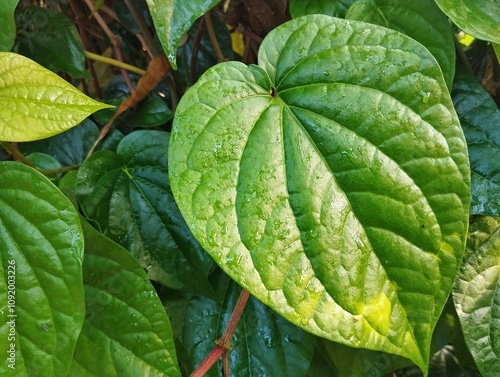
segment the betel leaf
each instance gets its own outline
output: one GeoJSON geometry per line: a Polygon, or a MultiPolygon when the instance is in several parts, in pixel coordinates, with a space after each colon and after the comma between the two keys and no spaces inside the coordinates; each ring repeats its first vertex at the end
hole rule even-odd
{"type": "Polygon", "coordinates": [[[455,48],[452,31],[447,17],[437,6],[433,0],[423,0],[419,1],[409,0],[357,0],[349,9],[346,15],[346,19],[350,19],[378,24],[401,32],[421,43],[433,54],[440,66],[449,89],[451,90],[455,68],[455,48]]]}
{"type": "Polygon", "coordinates": [[[148,271],[150,278],[170,287],[211,295],[211,290],[207,278],[212,262],[189,231],[174,201],[168,181],[167,162],[168,133],[157,131],[135,131],[121,140],[116,153],[111,151],[100,151],[87,158],[79,169],[77,185],[77,198],[86,216],[98,222],[104,234],[128,249],[148,271]]]}
{"type": "Polygon", "coordinates": [[[423,46],[401,33],[375,25],[318,15],[297,18],[273,30],[261,44],[258,66],[229,61],[211,68],[181,99],[175,115],[169,153],[170,183],[179,208],[196,238],[225,271],[248,291],[292,322],[322,337],[351,346],[379,350],[407,357],[425,370],[428,362],[431,333],[450,292],[463,252],[468,220],[469,196],[469,167],[465,141],[438,63],[423,46]]]}
{"type": "Polygon", "coordinates": [[[467,33],[479,39],[490,41],[496,43],[500,43],[500,3],[496,0],[434,0],[437,4],[448,17],[458,26],[467,33]]]}
{"type": "Polygon", "coordinates": [[[176,58],[177,50],[181,40],[189,30],[196,20],[218,4],[219,0],[174,1],[168,0],[146,0],[160,41],[167,57],[174,69],[177,69],[176,58]]]}
{"type": "Polygon", "coordinates": [[[93,112],[110,106],[93,100],[53,73],[29,59],[17,54],[0,52],[0,100],[3,106],[0,122],[0,141],[31,141],[49,137],[62,132],[79,123],[93,112]]]}
{"type": "MultiPolygon", "coordinates": [[[[306,374],[313,355],[316,338],[285,320],[253,297],[250,297],[231,340],[232,349],[229,354],[230,375],[240,377],[261,376],[284,377],[302,377],[306,374]]],[[[213,349],[216,340],[220,339],[227,325],[241,291],[240,287],[219,270],[212,275],[217,292],[217,301],[203,296],[169,294],[164,304],[171,320],[173,330],[179,352],[179,360],[187,375],[194,371],[213,349]]],[[[220,361],[205,375],[209,377],[219,377],[222,365],[220,361]]]]}
{"type": "Polygon", "coordinates": [[[85,67],[86,61],[81,40],[75,26],[63,13],[55,11],[46,7],[32,6],[30,7],[20,8],[16,14],[16,22],[19,30],[15,48],[16,52],[33,60],[45,67],[55,72],[63,71],[68,73],[75,78],[91,78],[85,67]]]}
{"type": "Polygon", "coordinates": [[[471,182],[472,186],[471,197],[471,214],[500,216],[500,161],[498,157],[500,153],[500,135],[497,130],[500,123],[500,112],[496,103],[471,73],[459,65],[457,70],[452,92],[453,102],[458,115],[467,141],[471,168],[471,182]]]}
{"type": "Polygon", "coordinates": [[[76,346],[72,364],[69,372],[69,376],[167,376],[171,377],[180,376],[170,323],[161,303],[144,270],[126,250],[97,231],[83,219],[82,224],[85,240],[85,257],[83,265],[83,278],[85,290],[86,315],[84,324],[76,346]]]}
{"type": "Polygon", "coordinates": [[[2,6],[0,9],[0,24],[3,26],[0,29],[0,51],[10,51],[13,47],[16,35],[16,27],[14,15],[15,9],[17,5],[19,0],[4,0],[2,6]]]}
{"type": "Polygon", "coordinates": [[[293,18],[297,18],[305,15],[318,14],[323,14],[338,17],[344,17],[348,8],[356,0],[314,0],[310,1],[296,0],[290,0],[289,7],[290,13],[293,18]]]}
{"type": "Polygon", "coordinates": [[[467,251],[453,293],[455,306],[463,329],[465,340],[479,370],[484,377],[494,377],[500,375],[500,240],[500,218],[486,217],[476,217],[471,224],[467,246],[467,251]]]}
{"type": "Polygon", "coordinates": [[[49,180],[33,169],[16,162],[0,162],[0,271],[0,337],[0,349],[2,356],[0,367],[0,376],[64,376],[69,366],[78,335],[83,325],[85,309],[82,277],[83,237],[80,222],[73,206],[49,180]],[[14,361],[10,360],[11,347],[15,349],[14,361]]]}

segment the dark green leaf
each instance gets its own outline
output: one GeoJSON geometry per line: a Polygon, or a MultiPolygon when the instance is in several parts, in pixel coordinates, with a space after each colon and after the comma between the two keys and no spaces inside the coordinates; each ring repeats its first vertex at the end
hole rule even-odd
{"type": "Polygon", "coordinates": [[[338,17],[344,17],[348,8],[356,0],[313,0],[309,1],[299,0],[290,0],[290,13],[293,18],[297,18],[305,15],[316,14],[323,14],[338,17]]]}
{"type": "Polygon", "coordinates": [[[466,256],[463,261],[460,274],[455,285],[453,295],[456,308],[463,329],[465,340],[483,377],[496,377],[500,375],[500,244],[500,219],[491,217],[476,217],[470,226],[466,256]]]}
{"type": "Polygon", "coordinates": [[[54,11],[48,8],[34,6],[22,8],[16,13],[16,21],[19,32],[19,36],[15,48],[16,52],[34,60],[43,66],[55,72],[62,71],[69,73],[73,78],[90,78],[85,66],[85,58],[81,41],[74,25],[62,13],[54,11]]]}
{"type": "Polygon", "coordinates": [[[64,376],[70,364],[74,348],[83,323],[85,310],[82,277],[83,237],[79,219],[74,207],[49,180],[35,170],[16,162],[0,162],[0,259],[0,347],[1,356],[0,376],[64,376]],[[14,358],[15,369],[8,367],[12,362],[8,357],[12,346],[16,351],[14,358]]]}
{"type": "Polygon", "coordinates": [[[500,134],[498,130],[500,123],[500,112],[497,105],[472,74],[464,68],[458,66],[452,93],[453,102],[461,123],[467,141],[471,168],[471,181],[472,185],[471,200],[471,214],[500,216],[500,161],[498,157],[500,153],[500,134]]]}
{"type": "Polygon", "coordinates": [[[127,124],[133,127],[155,127],[160,126],[168,122],[173,117],[173,113],[162,99],[158,98],[149,98],[140,103],[131,115],[127,117],[127,124]]]}
{"type": "Polygon", "coordinates": [[[217,0],[176,1],[166,0],[147,0],[148,5],[156,28],[156,31],[164,50],[173,68],[177,70],[176,57],[177,49],[181,40],[197,19],[206,13],[220,2],[217,0]]]}
{"type": "MultiPolygon", "coordinates": [[[[25,157],[33,164],[33,166],[43,171],[58,169],[62,167],[59,161],[53,157],[47,154],[38,152],[35,152],[25,157]]],[[[61,176],[61,174],[55,174],[57,175],[52,175],[48,177],[51,181],[57,185],[57,181],[61,176]]]]}
{"type": "Polygon", "coordinates": [[[16,33],[16,26],[15,21],[14,12],[19,0],[4,0],[0,9],[0,25],[3,25],[0,29],[0,51],[4,51],[6,52],[11,50],[14,44],[16,33]]]}
{"type": "Polygon", "coordinates": [[[439,63],[448,87],[451,91],[455,68],[455,47],[451,28],[447,18],[440,10],[433,0],[357,0],[349,9],[346,15],[347,19],[369,22],[390,28],[404,33],[424,45],[433,55],[439,63]]]}
{"type": "Polygon", "coordinates": [[[85,257],[83,266],[86,312],[85,321],[74,354],[69,376],[132,376],[166,376],[170,377],[181,376],[177,363],[173,337],[168,318],[155,291],[143,269],[127,251],[95,230],[86,221],[81,220],[85,238],[85,257]]]}
{"type": "Polygon", "coordinates": [[[464,250],[469,208],[469,167],[465,141],[438,63],[423,46],[399,32],[365,23],[315,15],[295,19],[273,30],[265,39],[259,52],[259,66],[248,66],[235,62],[222,63],[209,70],[181,99],[175,115],[169,157],[171,189],[191,230],[206,250],[232,278],[266,304],[292,322],[316,334],[347,345],[397,354],[411,359],[426,370],[432,331],[449,294],[464,250]]]}
{"type": "Polygon", "coordinates": [[[94,154],[83,162],[78,174],[77,197],[84,211],[88,217],[97,221],[105,234],[129,250],[147,270],[150,278],[170,287],[208,294],[212,292],[207,280],[208,273],[212,265],[211,259],[194,239],[186,225],[174,201],[169,186],[167,168],[168,133],[157,131],[137,131],[127,136],[120,142],[117,152],[101,151],[94,154]]]}
{"type": "Polygon", "coordinates": [[[500,43],[500,3],[496,0],[435,0],[441,9],[451,18],[453,22],[466,32],[476,38],[496,43],[500,43]]]}
{"type": "MultiPolygon", "coordinates": [[[[241,377],[257,376],[262,377],[303,377],[306,373],[313,355],[315,341],[315,337],[305,332],[288,322],[251,296],[231,341],[232,350],[229,354],[231,375],[241,377]]],[[[181,297],[176,300],[171,297],[164,303],[171,318],[174,335],[179,345],[179,357],[187,372],[192,372],[210,352],[215,346],[215,340],[220,338],[228,323],[241,289],[224,274],[219,271],[216,277],[216,285],[219,299],[222,304],[202,296],[181,297]]],[[[218,377],[222,365],[220,362],[208,372],[207,377],[218,377]]]]}
{"type": "Polygon", "coordinates": [[[53,137],[33,142],[23,144],[21,150],[25,153],[41,152],[50,155],[56,159],[64,166],[77,165],[84,161],[90,149],[99,135],[99,129],[91,120],[86,119],[78,125],[64,132],[53,137]]]}

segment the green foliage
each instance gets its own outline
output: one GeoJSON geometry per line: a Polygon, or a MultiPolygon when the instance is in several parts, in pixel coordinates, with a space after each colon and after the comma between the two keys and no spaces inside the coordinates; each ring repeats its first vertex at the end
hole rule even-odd
{"type": "Polygon", "coordinates": [[[275,0],[161,0],[76,2],[59,0],[44,2],[5,0],[0,13],[0,236],[0,376],[189,376],[194,376],[351,377],[486,377],[499,375],[499,217],[500,200],[498,172],[500,80],[498,59],[500,7],[497,1],[447,0],[275,0]],[[455,43],[461,29],[477,38],[468,48],[455,43]],[[117,120],[111,105],[122,106],[117,120]]]}
{"type": "Polygon", "coordinates": [[[272,31],[261,44],[258,67],[232,63],[221,64],[211,69],[184,95],[176,111],[169,154],[170,180],[175,197],[190,228],[205,249],[234,280],[290,321],[316,334],[344,344],[394,353],[407,357],[426,369],[432,329],[448,296],[462,256],[468,219],[469,197],[469,175],[465,141],[439,68],[430,54],[418,44],[396,32],[363,23],[322,16],[307,16],[290,22],[272,31]]]}

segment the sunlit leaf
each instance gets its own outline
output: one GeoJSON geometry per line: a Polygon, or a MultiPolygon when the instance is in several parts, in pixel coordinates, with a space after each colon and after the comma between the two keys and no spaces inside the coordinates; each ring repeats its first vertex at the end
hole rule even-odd
{"type": "Polygon", "coordinates": [[[259,66],[230,62],[214,66],[183,96],[176,111],[169,153],[170,181],[175,198],[193,234],[223,269],[242,286],[293,323],[323,337],[351,346],[372,349],[405,356],[426,370],[432,331],[450,292],[464,250],[469,208],[469,167],[465,141],[438,63],[422,45],[398,32],[370,24],[317,15],[295,19],[273,30],[260,45],[259,66]]]}
{"type": "Polygon", "coordinates": [[[27,58],[13,53],[0,53],[0,100],[3,106],[0,121],[0,141],[31,141],[49,137],[62,132],[72,127],[97,110],[111,106],[93,100],[79,91],[60,77],[27,58]]]}
{"type": "Polygon", "coordinates": [[[500,3],[496,0],[434,0],[439,6],[451,19],[451,20],[463,30],[476,38],[496,43],[500,43],[500,3]]]}
{"type": "Polygon", "coordinates": [[[49,180],[33,169],[16,162],[0,162],[0,278],[0,349],[1,355],[0,376],[64,376],[69,366],[78,336],[83,324],[85,309],[82,277],[83,237],[79,218],[73,206],[49,180]],[[8,366],[12,364],[10,349],[15,347],[14,369],[8,366]]]}
{"type": "Polygon", "coordinates": [[[146,0],[155,25],[156,31],[167,57],[174,69],[177,69],[176,58],[177,50],[181,40],[198,18],[202,16],[219,3],[219,0],[174,1],[168,0],[146,0]]]}

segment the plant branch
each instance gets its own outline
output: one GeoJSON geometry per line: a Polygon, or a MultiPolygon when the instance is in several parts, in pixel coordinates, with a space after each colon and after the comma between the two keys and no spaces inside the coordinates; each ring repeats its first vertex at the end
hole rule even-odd
{"type": "Polygon", "coordinates": [[[210,13],[206,13],[204,17],[206,23],[207,29],[210,39],[215,51],[217,58],[219,62],[223,62],[227,60],[224,56],[221,49],[219,44],[217,38],[213,25],[210,15],[210,13]]]}
{"type": "Polygon", "coordinates": [[[156,55],[155,46],[151,35],[145,22],[143,17],[139,13],[136,8],[133,1],[129,0],[125,0],[125,4],[126,4],[131,14],[135,20],[141,31],[141,33],[136,35],[141,42],[145,47],[147,51],[146,51],[152,60],[156,55]]]}
{"type": "Polygon", "coordinates": [[[33,167],[34,167],[32,163],[16,148],[9,142],[0,142],[0,145],[17,160],[28,166],[33,167]]]}
{"type": "Polygon", "coordinates": [[[79,165],[72,165],[68,166],[55,169],[43,170],[39,171],[46,176],[54,175],[62,173],[65,173],[73,170],[77,170],[79,167],[79,165]]]}
{"type": "Polygon", "coordinates": [[[145,75],[146,71],[137,67],[128,64],[118,60],[112,58],[108,58],[88,51],[84,51],[85,56],[90,59],[101,62],[121,68],[136,73],[140,75],[145,75]]]}
{"type": "MultiPolygon", "coordinates": [[[[212,351],[191,375],[190,377],[202,377],[217,361],[220,357],[228,354],[231,349],[230,345],[230,341],[235,331],[250,295],[244,288],[241,292],[227,326],[221,338],[215,342],[216,346],[212,351]]],[[[227,358],[224,362],[224,370],[229,371],[229,361],[227,358]]],[[[229,375],[226,371],[224,375],[229,375]]]]}

